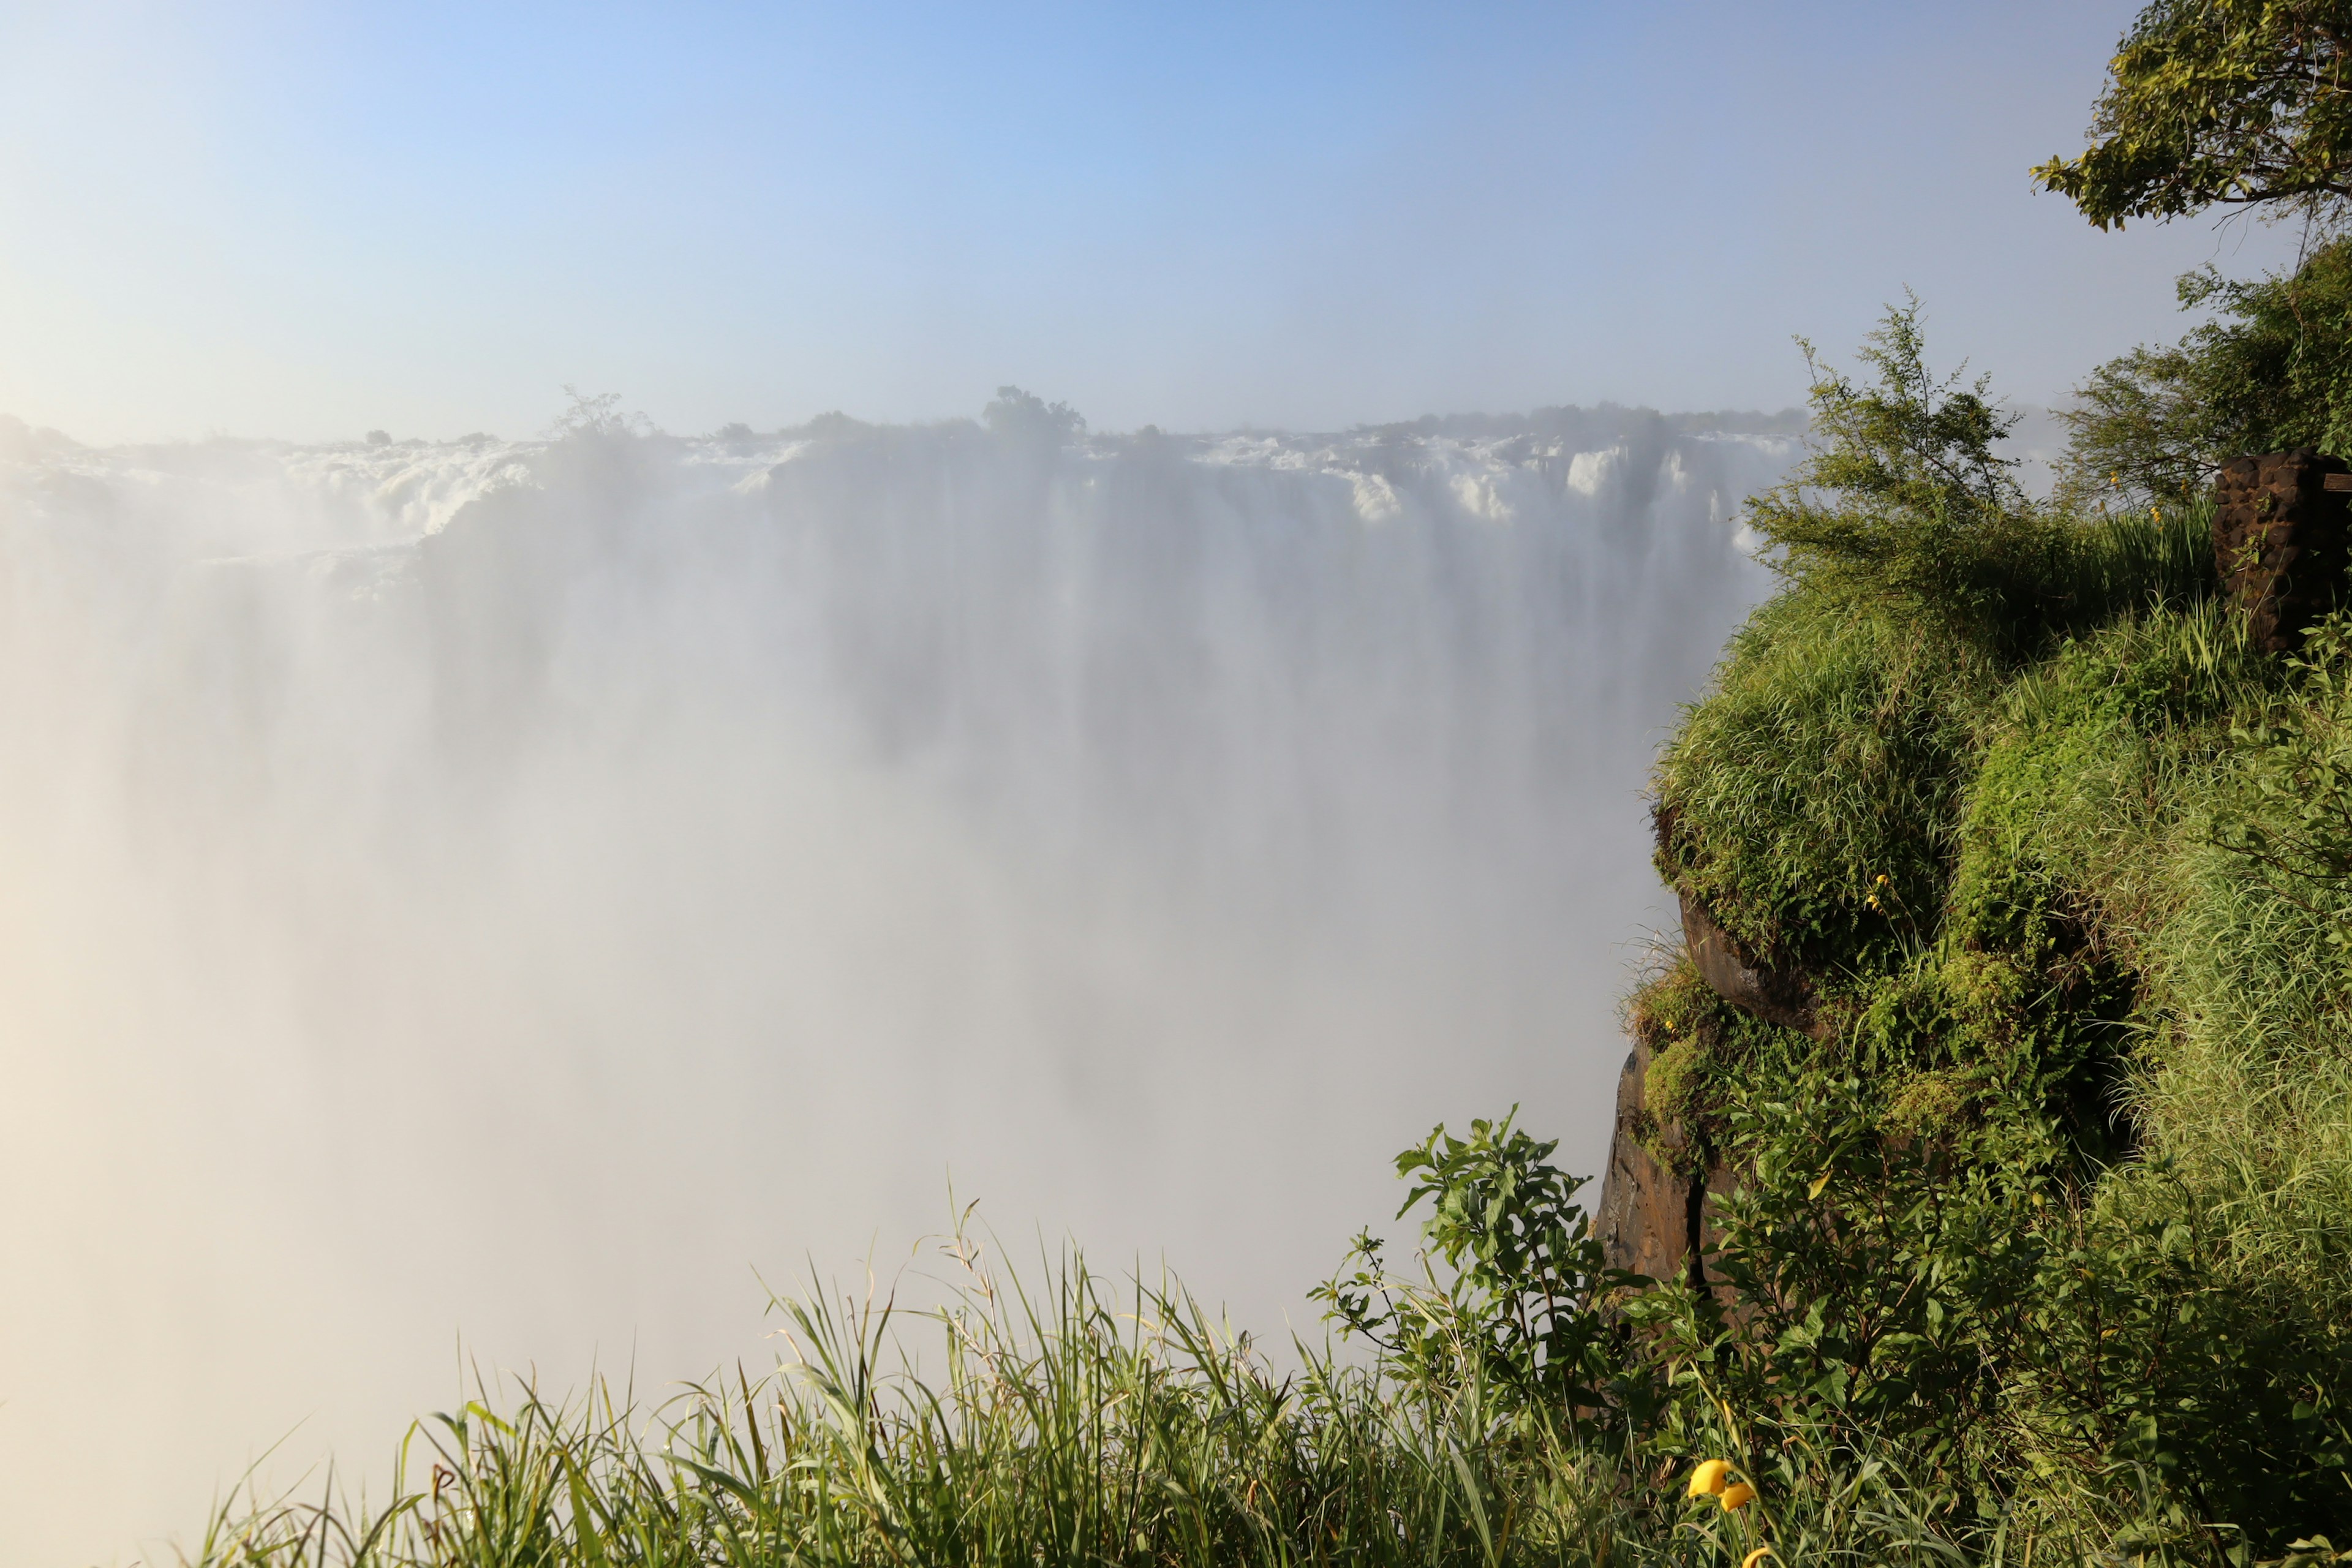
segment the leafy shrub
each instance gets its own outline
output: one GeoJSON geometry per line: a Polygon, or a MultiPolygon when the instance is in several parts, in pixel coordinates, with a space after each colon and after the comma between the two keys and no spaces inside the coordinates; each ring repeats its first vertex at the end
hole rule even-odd
{"type": "Polygon", "coordinates": [[[1814,1079],[1734,1113],[1746,1181],[1722,1208],[1723,1248],[1712,1265],[1735,1298],[1720,1337],[1716,1387],[1763,1436],[1801,1431],[1817,1444],[1822,1427],[1901,1443],[1929,1494],[1987,1516],[2053,1504],[2076,1510],[2121,1468],[2143,1467],[2224,1545],[2241,1531],[2263,1545],[2352,1521],[2352,1496],[2341,1483],[2351,1432],[2344,1402],[2352,1386],[2339,1328],[2278,1312],[2234,1289],[2213,1264],[2225,1249],[2190,1208],[2155,1224],[2115,1215],[2074,1196],[2055,1162],[1983,1157],[1963,1139],[1889,1135],[1881,1102],[1859,1078],[1814,1079]]]}
{"type": "MultiPolygon", "coordinates": [[[[2301,678],[2289,700],[2267,707],[2258,718],[2231,731],[2240,767],[2237,797],[2224,807],[2217,826],[2220,841],[2280,874],[2289,888],[2352,883],[2352,623],[2337,614],[2312,630],[2303,655],[2287,662],[2301,678]]],[[[2329,933],[2333,945],[2352,949],[2352,934],[2339,926],[2329,933]]]]}
{"type": "Polygon", "coordinates": [[[1387,1273],[1381,1239],[1360,1234],[1338,1276],[1314,1291],[1343,1332],[1370,1341],[1406,1385],[1448,1400],[1472,1383],[1493,1385],[1509,1406],[1539,1403],[1556,1413],[1606,1411],[1615,1403],[1608,1390],[1622,1371],[1612,1350],[1603,1310],[1640,1280],[1609,1267],[1574,1194],[1583,1184],[1548,1163],[1558,1142],[1539,1142],[1512,1126],[1517,1108],[1498,1122],[1474,1120],[1468,1139],[1454,1138],[1440,1125],[1424,1142],[1398,1155],[1397,1173],[1414,1181],[1398,1217],[1431,1198],[1421,1279],[1402,1280],[1387,1273]]]}
{"type": "Polygon", "coordinates": [[[1694,895],[1754,957],[1775,968],[1804,968],[1832,988],[1842,973],[1882,971],[1937,933],[1945,887],[1961,844],[1960,804],[2007,691],[2021,671],[2119,621],[2213,618],[2210,513],[2197,507],[2083,518],[2029,500],[1993,449],[2010,425],[1978,384],[1928,374],[1915,305],[1892,311],[1863,353],[1877,378],[1867,387],[1818,372],[1812,397],[1819,445],[1790,483],[1752,503],[1751,521],[1776,547],[1786,587],[1734,637],[1709,698],[1688,710],[1655,775],[1661,874],[1694,895]]]}
{"type": "Polygon", "coordinates": [[[2012,476],[2017,462],[1994,453],[2016,420],[1988,397],[1988,378],[1963,384],[1959,372],[1939,379],[1927,368],[1917,302],[1890,310],[1860,352],[1876,379],[1865,386],[1823,366],[1806,344],[1816,445],[1787,483],[1749,501],[1748,521],[1780,552],[1775,564],[1792,582],[1833,599],[1896,605],[1980,635],[1996,635],[2016,602],[2038,589],[2058,533],[2051,517],[2030,501],[2012,476]]]}
{"type": "Polygon", "coordinates": [[[1727,1125],[1724,1113],[1749,1083],[1778,1071],[1807,1042],[1789,1030],[1759,1019],[1728,1003],[1712,989],[1685,954],[1654,975],[1632,995],[1627,1011],[1628,1031],[1652,1053],[1644,1079],[1643,1147],[1664,1167],[1684,1175],[1701,1175],[1713,1163],[1727,1125]]]}

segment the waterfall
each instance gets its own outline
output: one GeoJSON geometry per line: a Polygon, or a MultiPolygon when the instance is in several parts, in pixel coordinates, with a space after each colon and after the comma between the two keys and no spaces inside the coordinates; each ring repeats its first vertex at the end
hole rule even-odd
{"type": "Polygon", "coordinates": [[[1016,1251],[1072,1235],[1111,1267],[1166,1262],[1242,1322],[1278,1333],[1359,1226],[1394,1212],[1389,1157],[1435,1123],[1508,1108],[1597,1176],[1620,1058],[1614,1005],[1655,899],[1641,794],[1654,746],[1766,581],[1728,518],[1794,457],[1780,426],[1610,409],[1440,420],[1336,435],[1090,436],[1066,412],[1010,395],[982,421],[667,437],[591,406],[547,439],[95,448],[0,421],[0,1046],[7,1071],[0,1313],[0,1558],[100,1560],[199,1522],[206,1499],[275,1441],[268,1473],[290,1480],[326,1450],[374,1466],[411,1415],[459,1399],[459,1354],[564,1387],[635,1364],[639,1388],[765,1356],[760,1282],[890,1268],[969,1199],[1016,1251]]]}

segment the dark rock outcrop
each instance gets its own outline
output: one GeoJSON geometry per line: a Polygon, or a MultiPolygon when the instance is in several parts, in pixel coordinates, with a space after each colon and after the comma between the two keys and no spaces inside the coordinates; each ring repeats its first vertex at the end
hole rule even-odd
{"type": "Polygon", "coordinates": [[[1812,994],[1801,976],[1773,971],[1746,955],[1736,942],[1687,891],[1679,891],[1680,917],[1689,955],[1707,984],[1728,1002],[1765,1020],[1811,1034],[1817,1029],[1812,994]]]}
{"type": "Polygon", "coordinates": [[[2303,448],[2237,458],[2221,468],[2214,484],[2216,563],[2223,587],[2245,618],[2254,645],[2273,654],[2298,650],[2307,627],[2337,602],[2352,556],[2347,547],[2347,501],[2352,501],[2352,473],[2344,460],[2303,448]]]}
{"type": "MultiPolygon", "coordinates": [[[[1593,1225],[1611,1265],[1660,1279],[1683,1278],[1700,1289],[1709,1286],[1704,1260],[1718,1245],[1714,1200],[1733,1187],[1736,1175],[1718,1160],[1696,1171],[1682,1129],[1656,1119],[1645,1102],[1651,1049],[1637,1040],[1621,1073],[1609,1159],[1593,1225]]],[[[1727,1001],[1761,1018],[1819,1037],[1822,1031],[1811,987],[1800,974],[1774,971],[1750,957],[1687,891],[1678,893],[1686,951],[1706,983],[1727,1001]]]]}
{"type": "Polygon", "coordinates": [[[1668,1167],[1644,1145],[1650,1123],[1643,1101],[1650,1051],[1638,1043],[1627,1058],[1620,1077],[1609,1161],[1595,1216],[1595,1228],[1610,1265],[1662,1279],[1687,1271],[1692,1232],[1689,1209],[1692,1183],[1668,1167]]]}
{"type": "Polygon", "coordinates": [[[1593,1224],[1610,1265],[1659,1279],[1683,1279],[1700,1289],[1708,1286],[1704,1259],[1718,1242],[1710,1200],[1731,1186],[1729,1171],[1718,1163],[1698,1175],[1685,1174],[1659,1158],[1648,1145],[1654,1142],[1671,1154],[1684,1150],[1680,1129],[1655,1124],[1646,1110],[1645,1089],[1651,1052],[1637,1043],[1621,1073],[1609,1162],[1593,1224]]]}

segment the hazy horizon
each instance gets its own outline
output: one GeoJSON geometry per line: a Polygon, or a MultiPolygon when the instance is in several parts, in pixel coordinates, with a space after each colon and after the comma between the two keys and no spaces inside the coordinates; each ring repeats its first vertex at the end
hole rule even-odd
{"type": "Polygon", "coordinates": [[[2025,171],[2076,146],[2130,3],[1915,8],[1857,5],[1484,6],[1438,18],[1402,5],[1145,9],[688,5],[314,10],[274,5],[0,4],[0,410],[97,444],[227,435],[312,441],[379,429],[435,438],[538,430],[567,385],[617,393],[667,429],[793,426],[832,408],[877,423],[920,423],[972,410],[1005,382],[1080,408],[1101,427],[1349,429],[1439,410],[1598,404],[1776,410],[1802,401],[1801,335],[1840,360],[1906,288],[1926,301],[1933,360],[1991,372],[2000,393],[2050,405],[2105,358],[2183,330],[2171,279],[2209,260],[2242,275],[2293,253],[2292,230],[2191,221],[2097,233],[2025,171]]]}

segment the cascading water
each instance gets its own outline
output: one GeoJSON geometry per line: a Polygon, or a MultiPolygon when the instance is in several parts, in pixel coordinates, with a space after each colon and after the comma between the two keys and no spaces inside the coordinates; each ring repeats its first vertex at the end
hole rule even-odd
{"type": "Polygon", "coordinates": [[[0,1560],[101,1560],[198,1521],[207,1495],[297,1424],[268,1471],[289,1481],[327,1448],[371,1467],[411,1415],[458,1397],[458,1352],[566,1386],[635,1362],[640,1387],[761,1354],[759,1283],[893,1261],[970,1197],[1011,1243],[1075,1235],[1103,1262],[1165,1260],[1242,1322],[1277,1331],[1360,1224],[1391,1212],[1388,1156],[1433,1124],[1508,1107],[1597,1173],[1621,1047],[1612,1011],[1654,895],[1640,792],[1654,742],[1765,582],[1726,519],[1792,458],[1790,435],[1618,411],[1441,422],[1332,437],[1087,437],[1055,411],[1014,395],[982,423],[660,437],[590,413],[548,441],[94,450],[0,422],[0,1054],[7,1071],[0,1313],[0,1560]]]}

